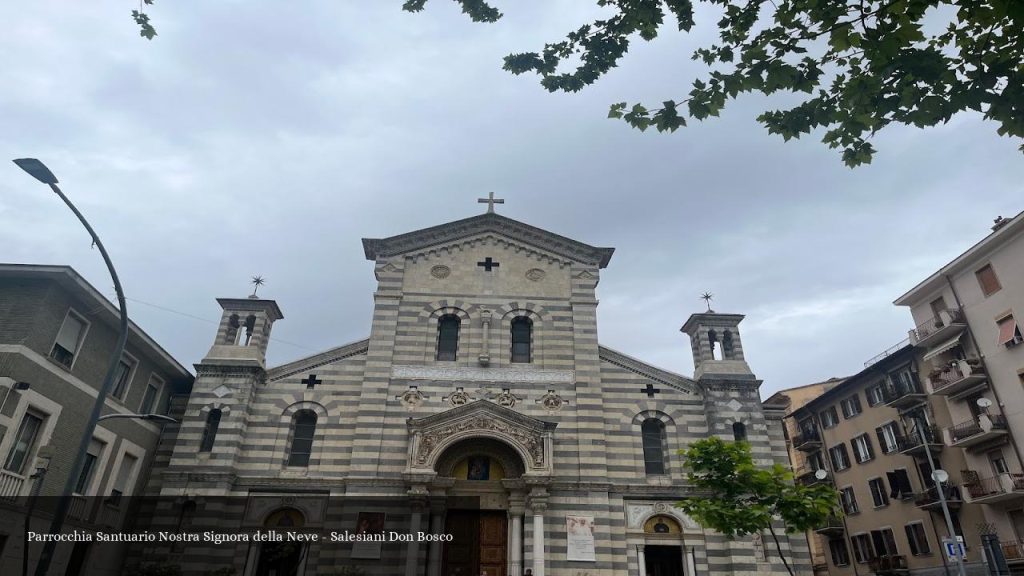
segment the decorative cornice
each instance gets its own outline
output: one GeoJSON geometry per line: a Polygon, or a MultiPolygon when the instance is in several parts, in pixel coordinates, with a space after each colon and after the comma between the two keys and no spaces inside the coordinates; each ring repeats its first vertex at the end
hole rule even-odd
{"type": "Polygon", "coordinates": [[[573,383],[575,372],[571,370],[549,370],[529,368],[467,367],[399,365],[393,365],[391,375],[392,379],[435,380],[477,382],[499,382],[522,383],[536,382],[543,383],[573,383]]]}
{"type": "Polygon", "coordinates": [[[674,388],[688,394],[701,394],[701,386],[694,380],[680,374],[658,368],[615,350],[599,345],[599,358],[602,360],[631,372],[638,374],[674,388]]]}
{"type": "Polygon", "coordinates": [[[194,365],[197,378],[206,376],[221,377],[255,377],[258,383],[264,382],[266,377],[266,371],[257,365],[216,364],[208,363],[198,363],[194,365]]]}
{"type": "Polygon", "coordinates": [[[486,213],[480,215],[383,239],[363,239],[365,257],[370,260],[418,251],[428,247],[441,245],[462,240],[481,233],[494,232],[515,241],[556,254],[580,263],[606,267],[615,249],[594,247],[526,224],[497,214],[486,213]]]}
{"type": "Polygon", "coordinates": [[[312,356],[297,360],[287,364],[272,368],[267,371],[267,377],[269,381],[275,381],[353,356],[366,353],[368,349],[369,338],[343,345],[312,356]]]}
{"type": "Polygon", "coordinates": [[[499,417],[526,428],[539,431],[549,431],[556,428],[557,423],[549,422],[537,419],[498,405],[486,400],[477,400],[477,401],[450,409],[445,411],[420,418],[408,418],[408,425],[411,430],[421,430],[439,423],[463,419],[472,415],[480,414],[492,417],[499,417]]]}

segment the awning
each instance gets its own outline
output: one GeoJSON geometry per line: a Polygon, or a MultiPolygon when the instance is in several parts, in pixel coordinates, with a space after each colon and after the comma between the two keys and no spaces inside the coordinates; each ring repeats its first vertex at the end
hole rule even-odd
{"type": "Polygon", "coordinates": [[[923,356],[923,360],[927,361],[959,345],[960,334],[959,334],[940,345],[935,347],[923,356]]]}
{"type": "Polygon", "coordinates": [[[1011,315],[999,320],[998,324],[999,328],[999,336],[998,343],[1004,345],[1013,340],[1017,329],[1017,325],[1013,316],[1011,315]]]}

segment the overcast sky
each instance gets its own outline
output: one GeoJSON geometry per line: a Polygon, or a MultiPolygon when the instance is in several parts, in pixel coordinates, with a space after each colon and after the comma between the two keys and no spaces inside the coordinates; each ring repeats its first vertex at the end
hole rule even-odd
{"type": "Polygon", "coordinates": [[[124,282],[132,318],[188,367],[210,347],[220,313],[214,298],[246,296],[252,274],[268,278],[260,294],[277,300],[286,317],[275,326],[269,361],[274,365],[368,336],[375,281],[359,239],[393,235],[480,213],[476,198],[491,190],[507,200],[500,213],[590,244],[617,248],[599,287],[600,342],[673,371],[692,373],[688,341],[678,330],[689,314],[704,308],[698,295],[711,290],[716,311],[747,314],[741,329],[748,361],[764,382],[763,397],[778,389],[857,372],[865,360],[905,337],[911,316],[891,301],[986,234],[994,217],[1024,210],[1024,161],[1014,141],[996,136],[994,126],[967,114],[936,130],[890,129],[874,141],[880,152],[872,165],[851,171],[815,138],[785,144],[753,121],[768,103],[755,96],[731,103],[722,117],[667,135],[637,132],[605,118],[610,102],[679,98],[698,69],[688,55],[713,33],[713,20],[700,17],[695,35],[669,33],[651,44],[635,43],[622,65],[599,84],[576,95],[548,94],[529,76],[516,77],[500,70],[504,54],[540,48],[599,13],[591,0],[498,0],[507,15],[497,24],[473,24],[451,2],[436,0],[416,16],[400,11],[401,0],[257,2],[161,0],[150,10],[160,36],[150,42],[140,38],[130,17],[133,1],[68,2],[0,2],[0,209],[0,261],[72,265],[102,291],[113,292],[100,257],[64,205],[6,160],[31,155],[47,162],[104,239],[124,282]]]}

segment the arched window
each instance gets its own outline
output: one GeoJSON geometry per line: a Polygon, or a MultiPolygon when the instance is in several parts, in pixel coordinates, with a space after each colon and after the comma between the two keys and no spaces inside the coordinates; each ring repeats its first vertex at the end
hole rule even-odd
{"type": "Polygon", "coordinates": [[[746,441],[747,437],[745,425],[741,422],[735,422],[732,426],[735,441],[746,441]]]}
{"type": "Polygon", "coordinates": [[[232,314],[228,319],[228,325],[225,334],[224,343],[232,345],[236,344],[238,339],[238,331],[240,327],[240,322],[237,314],[232,314]]]}
{"type": "Polygon", "coordinates": [[[660,420],[653,418],[645,419],[641,426],[645,471],[646,475],[660,475],[666,473],[665,460],[665,426],[660,420]]]}
{"type": "Polygon", "coordinates": [[[200,452],[211,452],[214,445],[219,426],[222,416],[222,411],[219,409],[211,409],[207,416],[199,449],[200,452]]]}
{"type": "Polygon", "coordinates": [[[516,363],[531,363],[532,329],[532,321],[524,315],[513,319],[511,323],[511,339],[512,343],[511,358],[511,362],[516,363]]]}
{"type": "Polygon", "coordinates": [[[461,321],[457,315],[449,314],[441,317],[438,322],[438,339],[436,360],[441,361],[455,361],[457,354],[460,326],[461,321]]]}
{"type": "Polygon", "coordinates": [[[292,422],[292,439],[288,459],[288,466],[294,466],[305,467],[309,465],[317,421],[317,416],[312,410],[299,410],[294,416],[292,422]]]}

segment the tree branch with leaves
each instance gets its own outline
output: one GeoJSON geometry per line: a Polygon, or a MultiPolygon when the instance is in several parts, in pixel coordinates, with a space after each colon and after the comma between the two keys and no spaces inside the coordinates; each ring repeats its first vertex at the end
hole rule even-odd
{"type": "MultiPolygon", "coordinates": [[[[633,128],[673,132],[693,121],[718,116],[729,101],[747,93],[799,95],[803,101],[784,109],[767,110],[756,118],[768,131],[788,140],[819,131],[826,146],[841,149],[843,162],[852,168],[870,162],[876,152],[871,138],[892,124],[924,128],[946,123],[959,112],[974,111],[995,124],[999,135],[1024,140],[1024,0],[596,0],[598,5],[611,11],[608,17],[583,24],[560,41],[545,44],[541,51],[514,53],[504,58],[504,69],[514,74],[535,73],[546,91],[577,92],[594,83],[618,65],[635,39],[653,41],[672,20],[677,31],[689,32],[696,27],[695,4],[706,7],[701,17],[717,18],[717,40],[696,50],[690,57],[706,65],[708,72],[692,80],[689,90],[654,107],[623,102],[611,105],[608,116],[626,121],[633,128]]],[[[486,0],[454,0],[474,22],[496,23],[503,14],[486,0]]],[[[154,0],[141,0],[140,9],[131,12],[143,37],[151,39],[157,34],[143,8],[154,0]]],[[[422,12],[428,0],[406,0],[401,8],[410,12],[422,12]]]]}
{"type": "Polygon", "coordinates": [[[748,442],[727,442],[715,436],[694,442],[688,449],[679,451],[688,472],[688,480],[696,495],[675,505],[702,526],[719,532],[729,537],[746,536],[767,530],[773,539],[780,558],[789,573],[793,574],[776,533],[777,521],[782,523],[783,530],[788,534],[803,532],[822,526],[830,516],[838,515],[837,493],[830,484],[794,485],[792,473],[778,463],[768,469],[755,466],[748,442]]]}

